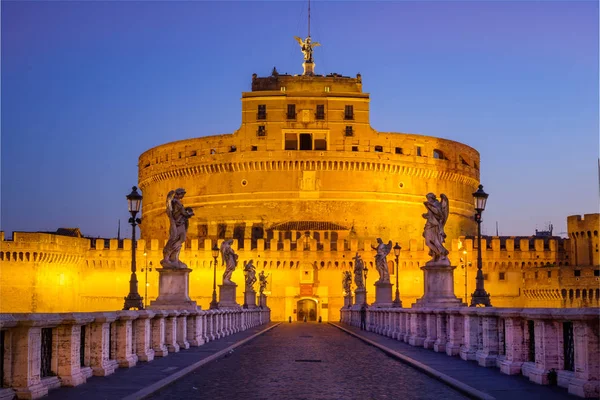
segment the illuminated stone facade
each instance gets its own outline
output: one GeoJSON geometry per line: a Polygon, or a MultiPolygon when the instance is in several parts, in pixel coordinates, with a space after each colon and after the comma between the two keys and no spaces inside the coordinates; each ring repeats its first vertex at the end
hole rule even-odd
{"type": "MultiPolygon", "coordinates": [[[[450,202],[450,216],[446,226],[447,244],[455,271],[455,294],[460,298],[475,291],[475,252],[472,238],[475,230],[472,194],[479,184],[479,153],[469,146],[449,140],[413,134],[377,132],[369,125],[369,94],[363,93],[360,74],[354,78],[339,76],[288,76],[273,71],[271,77],[252,77],[252,92],[242,93],[242,125],[232,134],[189,139],[165,144],[146,151],[139,157],[139,185],[144,197],[141,231],[137,259],[140,294],[145,297],[146,267],[154,266],[147,274],[149,301],[157,298],[157,270],[167,236],[166,193],[182,186],[187,192],[183,203],[195,210],[180,259],[190,267],[190,297],[206,309],[213,293],[211,245],[230,238],[241,262],[231,280],[243,285],[243,263],[252,259],[258,270],[269,274],[267,292],[273,320],[296,319],[302,312],[314,319],[337,320],[343,303],[342,271],[352,268],[352,258],[360,252],[370,271],[367,281],[368,301],[373,302],[376,273],[373,265],[374,253],[371,247],[378,237],[401,244],[400,258],[400,294],[407,307],[423,294],[423,274],[419,267],[429,260],[422,236],[425,194],[446,194],[450,202]],[[464,257],[468,264],[465,284],[464,257]]],[[[1,240],[0,259],[2,263],[0,312],[96,311],[121,309],[130,284],[131,241],[89,239],[51,234],[15,232],[11,241],[1,240]]],[[[568,217],[570,239],[546,238],[486,238],[483,257],[487,288],[494,306],[537,306],[562,307],[597,305],[598,231],[580,224],[598,225],[598,214],[584,217],[568,217]],[[569,265],[575,258],[584,262],[578,272],[569,265]]],[[[388,256],[391,280],[395,283],[394,256],[388,256]]],[[[221,283],[223,269],[219,259],[217,284],[221,283]]],[[[243,292],[238,290],[238,303],[243,304],[243,292]]]]}
{"type": "MultiPolygon", "coordinates": [[[[113,310],[122,308],[124,296],[128,294],[131,259],[131,241],[77,238],[45,233],[15,233],[12,240],[4,240],[3,232],[0,250],[1,271],[0,280],[1,301],[0,312],[41,312],[113,310]]],[[[495,307],[574,307],[599,306],[598,274],[600,265],[573,265],[572,239],[536,238],[485,237],[482,241],[485,285],[495,307]]],[[[315,316],[326,320],[338,320],[340,308],[343,304],[342,271],[352,267],[352,257],[358,250],[372,271],[367,281],[369,304],[374,300],[373,273],[374,252],[370,249],[371,242],[353,240],[335,243],[338,250],[331,250],[332,243],[326,244],[323,250],[317,250],[316,241],[312,239],[306,248],[303,240],[293,242],[288,239],[282,241],[271,241],[270,247],[277,250],[266,249],[264,240],[258,240],[256,250],[237,249],[241,263],[253,258],[260,271],[264,268],[269,275],[268,302],[274,321],[297,317],[298,302],[302,300],[316,301],[315,316]]],[[[182,251],[181,258],[193,271],[190,275],[190,297],[207,310],[212,294],[212,272],[211,241],[192,239],[189,246],[182,251]]],[[[400,253],[400,293],[404,305],[408,306],[423,294],[423,274],[420,268],[429,258],[420,238],[410,240],[400,253]]],[[[455,294],[464,299],[465,287],[464,263],[471,264],[467,270],[468,296],[475,290],[476,254],[472,239],[453,239],[449,245],[452,264],[459,266],[455,271],[455,294]]],[[[140,294],[144,296],[145,272],[140,270],[151,263],[156,267],[162,256],[163,241],[139,240],[137,253],[140,294]]],[[[148,299],[153,301],[157,295],[158,272],[154,269],[148,273],[148,299]]],[[[238,267],[233,275],[233,281],[243,283],[242,267],[238,267]]],[[[218,264],[217,274],[219,282],[224,268],[218,264]]],[[[243,304],[243,294],[238,292],[238,303],[243,304]]],[[[586,215],[586,219],[598,218],[598,214],[586,215]]],[[[395,276],[393,272],[390,279],[395,283],[395,276]]]]}

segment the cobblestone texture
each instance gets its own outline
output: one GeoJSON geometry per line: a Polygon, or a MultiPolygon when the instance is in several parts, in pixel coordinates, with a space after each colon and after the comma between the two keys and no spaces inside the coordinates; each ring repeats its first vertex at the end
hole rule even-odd
{"type": "Polygon", "coordinates": [[[442,383],[386,355],[379,350],[329,325],[312,323],[283,324],[237,349],[226,357],[206,365],[148,398],[153,400],[166,399],[259,399],[294,400],[347,399],[389,399],[416,400],[439,399],[450,400],[467,398],[442,383]]]}

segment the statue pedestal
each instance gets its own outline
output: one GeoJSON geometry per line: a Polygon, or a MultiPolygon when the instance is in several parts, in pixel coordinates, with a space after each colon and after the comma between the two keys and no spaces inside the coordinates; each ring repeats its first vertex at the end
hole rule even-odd
{"type": "Polygon", "coordinates": [[[241,306],[236,303],[236,292],[237,284],[227,284],[219,285],[219,298],[218,307],[219,309],[226,308],[238,308],[241,306]]]}
{"type": "Polygon", "coordinates": [[[355,305],[359,306],[359,307],[366,303],[366,297],[367,293],[366,289],[356,289],[355,292],[355,305]]]}
{"type": "Polygon", "coordinates": [[[420,268],[424,271],[424,294],[422,298],[416,300],[412,307],[431,307],[444,308],[465,306],[467,305],[454,295],[454,287],[453,270],[457,267],[449,265],[448,261],[436,263],[430,261],[426,265],[420,268]]]}
{"type": "Polygon", "coordinates": [[[376,299],[372,306],[378,308],[383,308],[392,307],[392,284],[387,282],[375,282],[376,292],[376,299]]]}
{"type": "Polygon", "coordinates": [[[344,296],[344,308],[350,308],[352,305],[352,294],[351,294],[344,296]]]}
{"type": "Polygon", "coordinates": [[[303,63],[303,67],[304,71],[303,75],[314,75],[314,70],[315,64],[314,62],[306,61],[303,63]]]}
{"type": "Polygon", "coordinates": [[[244,300],[245,298],[244,304],[244,308],[253,309],[257,307],[256,302],[256,293],[253,289],[252,291],[248,291],[244,292],[244,300]]]}
{"type": "Polygon", "coordinates": [[[267,303],[267,296],[261,293],[259,297],[259,304],[260,308],[268,308],[267,303]]]}
{"type": "Polygon", "coordinates": [[[159,294],[158,298],[150,303],[149,309],[168,309],[195,310],[200,308],[196,303],[189,298],[189,274],[192,270],[188,268],[157,268],[159,275],[159,294]]]}

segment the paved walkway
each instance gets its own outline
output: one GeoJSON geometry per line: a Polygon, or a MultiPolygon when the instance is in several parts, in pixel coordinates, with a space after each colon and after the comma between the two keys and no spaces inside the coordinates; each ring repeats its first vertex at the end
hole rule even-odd
{"type": "Polygon", "coordinates": [[[530,382],[528,378],[518,375],[509,376],[501,373],[499,369],[493,367],[489,368],[481,367],[474,361],[464,361],[457,356],[452,358],[444,353],[438,353],[431,350],[413,346],[381,335],[361,330],[355,327],[346,324],[330,323],[352,335],[379,347],[385,351],[397,353],[408,363],[418,368],[423,367],[444,380],[449,380],[449,384],[467,385],[475,390],[499,400],[540,400],[581,399],[569,394],[566,389],[540,385],[530,382]]]}
{"type": "Polygon", "coordinates": [[[199,400],[241,399],[248,400],[268,399],[281,400],[358,400],[379,399],[425,400],[429,399],[458,400],[468,398],[440,382],[327,324],[295,322],[283,324],[238,348],[232,355],[201,367],[170,386],[166,387],[148,398],[152,400],[190,399],[199,400]]]}
{"type": "Polygon", "coordinates": [[[56,400],[97,400],[140,399],[181,376],[203,363],[209,363],[214,359],[225,356],[233,349],[265,331],[275,327],[278,323],[271,323],[249,329],[203,345],[175,353],[171,353],[166,357],[157,357],[151,362],[142,362],[132,368],[119,368],[114,374],[104,377],[92,377],[84,384],[73,388],[63,387],[50,391],[48,396],[43,399],[56,400]]]}

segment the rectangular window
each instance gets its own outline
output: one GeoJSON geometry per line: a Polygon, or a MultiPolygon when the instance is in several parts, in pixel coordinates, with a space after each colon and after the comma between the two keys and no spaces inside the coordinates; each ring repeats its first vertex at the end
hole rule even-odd
{"type": "Polygon", "coordinates": [[[300,146],[300,150],[311,150],[313,149],[312,136],[310,133],[301,133],[299,138],[300,146]]]}
{"type": "Polygon", "coordinates": [[[499,280],[504,281],[505,279],[505,272],[500,272],[499,275],[499,280]]]}
{"type": "Polygon", "coordinates": [[[288,104],[287,107],[287,119],[296,119],[296,111],[295,104],[288,104]]]}
{"type": "Polygon", "coordinates": [[[538,279],[538,271],[535,271],[534,276],[535,279],[538,279]]]}
{"type": "Polygon", "coordinates": [[[315,139],[314,142],[314,149],[317,150],[327,150],[327,143],[325,139],[315,139]]]}
{"type": "Polygon", "coordinates": [[[352,151],[354,152],[358,152],[359,150],[358,146],[352,146],[352,151]]]}
{"type": "Polygon", "coordinates": [[[345,112],[344,119],[347,120],[353,120],[354,118],[353,109],[353,105],[346,105],[345,108],[345,112]]]}
{"type": "Polygon", "coordinates": [[[293,133],[286,133],[285,136],[285,150],[298,150],[298,145],[297,134],[293,133]]]}
{"type": "Polygon", "coordinates": [[[552,271],[547,271],[547,277],[550,278],[552,277],[552,271]]]}
{"type": "Polygon", "coordinates": [[[260,125],[259,127],[258,125],[257,135],[260,136],[266,136],[266,129],[264,125],[260,125]]]}
{"type": "Polygon", "coordinates": [[[257,120],[265,120],[266,118],[266,105],[262,104],[260,105],[258,105],[257,120]]]}
{"type": "Polygon", "coordinates": [[[421,156],[422,155],[421,151],[421,147],[419,146],[417,146],[416,149],[416,154],[417,156],[421,156]]]}
{"type": "Polygon", "coordinates": [[[576,277],[580,277],[581,275],[581,270],[574,270],[574,276],[576,277]]]}
{"type": "Polygon", "coordinates": [[[395,150],[395,154],[403,154],[403,149],[399,147],[396,147],[395,150]]]}
{"type": "Polygon", "coordinates": [[[383,147],[381,146],[375,146],[374,149],[375,152],[383,152],[383,147]]]}
{"type": "Polygon", "coordinates": [[[317,105],[316,114],[316,118],[317,120],[321,120],[325,119],[325,112],[324,105],[320,104],[321,105],[317,105]]]}
{"type": "Polygon", "coordinates": [[[346,126],[345,129],[345,136],[353,136],[353,130],[352,126],[346,126]]]}
{"type": "Polygon", "coordinates": [[[596,277],[600,277],[600,270],[596,269],[595,271],[594,269],[594,276],[596,277]]]}
{"type": "Polygon", "coordinates": [[[258,146],[251,146],[251,151],[257,151],[258,150],[258,146]]]}

